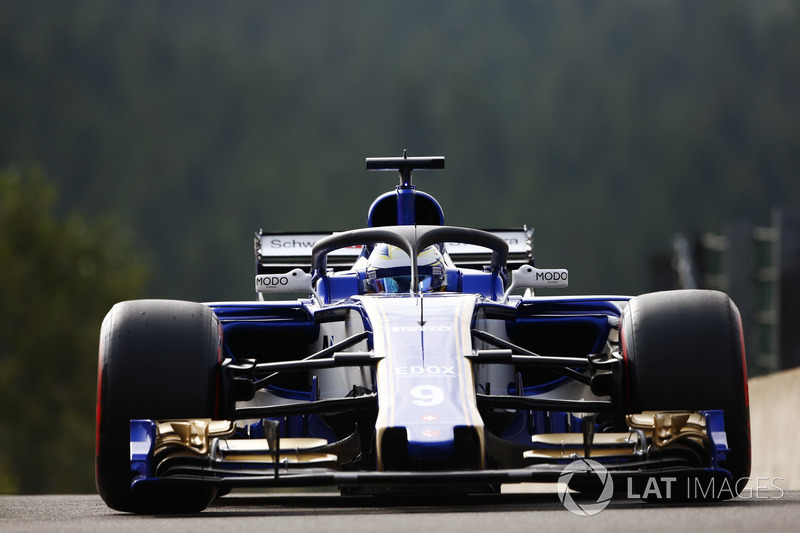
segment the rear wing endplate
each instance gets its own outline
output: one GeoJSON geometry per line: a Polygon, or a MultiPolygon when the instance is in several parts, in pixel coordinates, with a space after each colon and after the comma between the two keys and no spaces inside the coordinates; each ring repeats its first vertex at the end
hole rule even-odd
{"type": "MultiPolygon", "coordinates": [[[[335,232],[271,233],[261,230],[255,234],[255,253],[257,274],[267,274],[282,273],[299,267],[307,272],[311,269],[311,251],[316,242],[331,235],[335,232]]],[[[533,230],[523,226],[522,228],[510,229],[484,230],[502,237],[509,244],[508,268],[515,268],[527,264],[533,264],[533,230]]],[[[480,268],[491,263],[492,250],[484,247],[461,243],[445,243],[446,251],[456,266],[466,268],[480,268]]],[[[362,253],[363,246],[355,246],[336,250],[328,254],[327,267],[337,271],[350,269],[362,253]]]]}

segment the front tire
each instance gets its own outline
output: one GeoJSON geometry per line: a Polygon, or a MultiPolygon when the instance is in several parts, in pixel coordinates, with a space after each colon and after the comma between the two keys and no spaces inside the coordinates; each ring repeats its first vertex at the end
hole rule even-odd
{"type": "Polygon", "coordinates": [[[143,513],[186,512],[200,512],[214,499],[215,491],[206,487],[164,491],[156,487],[131,489],[130,440],[130,419],[215,418],[218,412],[217,383],[218,364],[221,358],[221,331],[218,319],[210,308],[198,303],[167,300],[136,300],[119,303],[112,308],[103,321],[100,338],[96,440],[96,485],[100,495],[109,507],[119,511],[143,513]]]}
{"type": "Polygon", "coordinates": [[[693,411],[719,409],[724,411],[725,430],[730,451],[721,466],[731,472],[730,489],[712,494],[712,499],[725,499],[738,495],[749,479],[751,460],[748,395],[745,356],[740,315],[735,305],[724,293],[704,290],[681,290],[647,294],[632,299],[623,313],[620,334],[625,365],[626,404],[628,412],[667,410],[689,410],[693,411]]]}

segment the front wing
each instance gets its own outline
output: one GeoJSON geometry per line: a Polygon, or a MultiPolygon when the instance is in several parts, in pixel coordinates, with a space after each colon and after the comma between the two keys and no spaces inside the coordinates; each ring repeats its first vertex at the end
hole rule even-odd
{"type": "Polygon", "coordinates": [[[529,446],[514,448],[514,453],[522,453],[522,466],[516,468],[454,469],[419,471],[379,471],[358,465],[358,438],[354,436],[330,444],[323,439],[303,438],[279,438],[278,422],[265,421],[265,437],[256,439],[238,438],[235,422],[203,419],[162,421],[131,420],[131,467],[133,488],[154,484],[175,487],[203,485],[226,489],[245,487],[338,487],[346,492],[378,493],[385,492],[461,492],[494,491],[504,484],[563,482],[564,469],[569,465],[571,487],[592,481],[602,468],[617,482],[627,480],[627,488],[636,487],[637,494],[642,494],[642,487],[663,487],[668,492],[674,487],[687,484],[679,480],[718,480],[722,487],[732,482],[730,472],[720,467],[728,451],[722,411],[665,412],[628,415],[629,433],[593,433],[587,429],[580,433],[534,435],[529,446]]]}

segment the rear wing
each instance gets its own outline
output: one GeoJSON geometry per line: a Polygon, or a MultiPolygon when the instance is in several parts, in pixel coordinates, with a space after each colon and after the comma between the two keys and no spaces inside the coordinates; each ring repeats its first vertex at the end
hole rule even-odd
{"type": "MultiPolygon", "coordinates": [[[[255,242],[256,274],[283,273],[296,268],[300,268],[307,272],[311,269],[311,251],[316,242],[335,232],[269,233],[261,230],[255,234],[255,242]]],[[[533,230],[524,226],[514,229],[486,230],[504,239],[509,244],[509,252],[507,266],[511,269],[527,264],[533,264],[533,230]]],[[[461,243],[445,243],[446,250],[452,260],[458,267],[473,268],[480,268],[491,263],[492,251],[485,247],[461,243]]],[[[327,257],[327,267],[337,271],[350,269],[362,253],[362,245],[334,250],[327,257]]]]}

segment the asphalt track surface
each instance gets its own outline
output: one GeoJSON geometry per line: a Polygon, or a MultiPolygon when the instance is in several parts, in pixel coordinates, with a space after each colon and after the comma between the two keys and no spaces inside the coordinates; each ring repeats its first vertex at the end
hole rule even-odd
{"type": "Polygon", "coordinates": [[[342,497],[335,493],[297,494],[232,494],[218,500],[202,513],[192,515],[142,516],[118,513],[107,508],[97,495],[0,496],[0,532],[60,531],[103,532],[211,531],[262,532],[332,532],[355,533],[364,531],[384,533],[459,532],[579,531],[583,532],[658,531],[681,532],[704,531],[747,532],[798,531],[800,520],[800,491],[760,491],[749,496],[723,502],[689,505],[667,504],[649,504],[616,496],[606,508],[592,516],[578,516],[566,510],[555,493],[504,494],[488,496],[376,500],[370,497],[342,497]]]}

